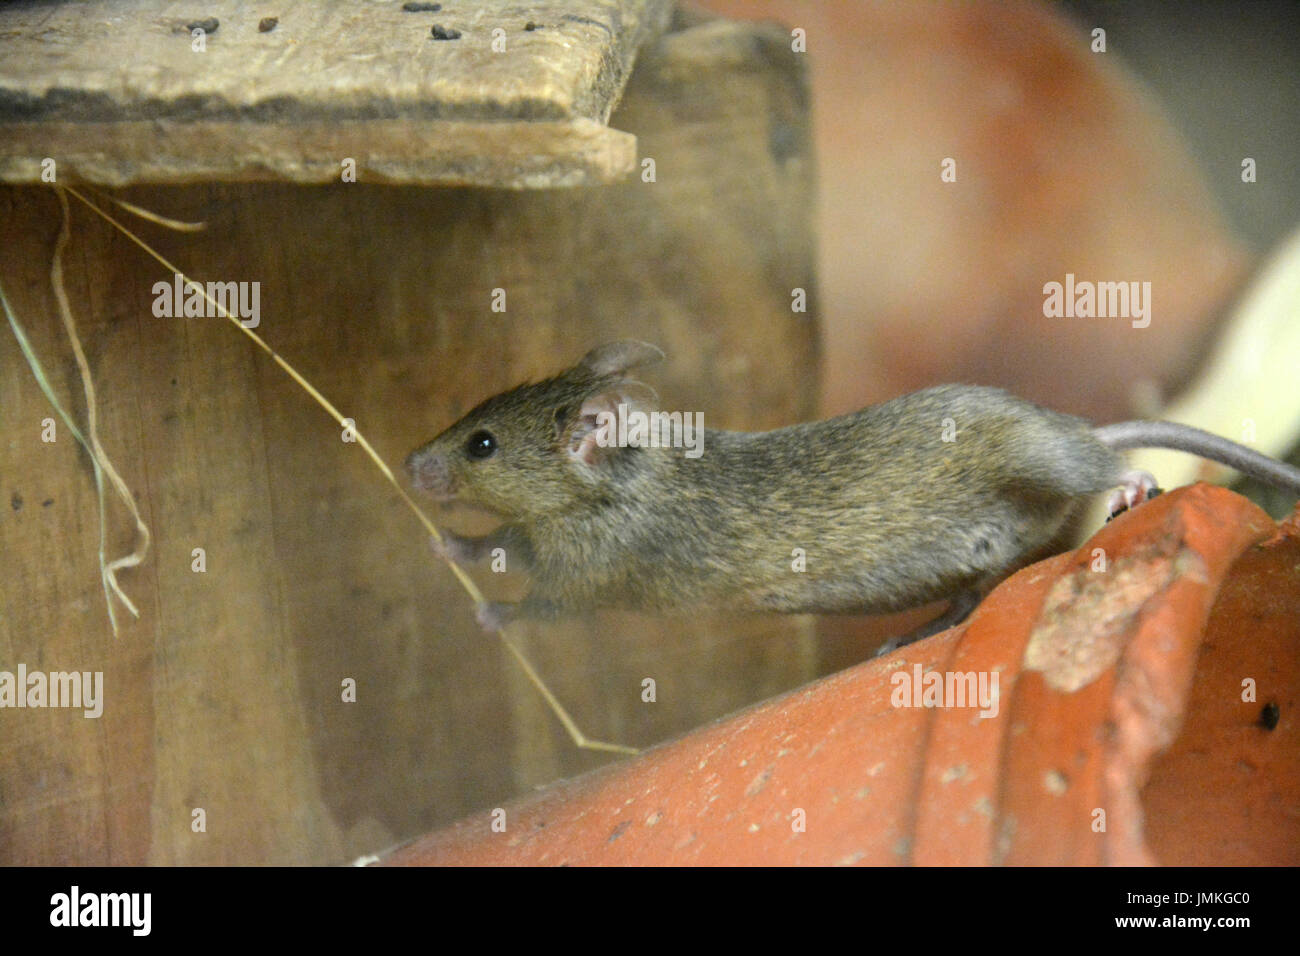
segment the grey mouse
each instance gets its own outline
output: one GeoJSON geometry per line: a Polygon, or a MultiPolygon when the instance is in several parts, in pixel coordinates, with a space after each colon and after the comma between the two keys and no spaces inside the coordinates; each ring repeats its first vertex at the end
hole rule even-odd
{"type": "Polygon", "coordinates": [[[655,411],[654,393],[628,376],[631,370],[664,357],[658,347],[637,341],[619,341],[596,348],[559,375],[490,397],[405,460],[414,484],[442,500],[457,499],[491,510],[506,520],[491,534],[473,539],[447,534],[439,551],[458,562],[480,561],[501,547],[510,563],[530,572],[531,590],[521,603],[480,605],[479,621],[492,630],[517,617],[552,617],[609,606],[654,611],[697,608],[813,613],[878,614],[952,598],[949,610],[925,628],[886,646],[892,647],[959,622],[989,589],[1049,543],[1087,497],[1112,489],[1112,512],[1135,505],[1156,491],[1151,475],[1127,471],[1119,451],[1142,447],[1171,448],[1210,458],[1300,496],[1300,470],[1210,433],[1168,422],[1138,421],[1100,427],[985,386],[941,384],[839,417],[756,433],[706,429],[696,436],[698,455],[678,446],[610,442],[618,414],[655,411]]]}

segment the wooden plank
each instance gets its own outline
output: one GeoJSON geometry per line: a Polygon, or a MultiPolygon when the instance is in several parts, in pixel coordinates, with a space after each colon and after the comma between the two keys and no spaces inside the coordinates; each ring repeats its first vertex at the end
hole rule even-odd
{"type": "Polygon", "coordinates": [[[259,178],[306,182],[338,181],[344,157],[356,159],[360,178],[418,184],[468,184],[528,188],[614,181],[633,168],[634,138],[605,125],[625,85],[639,47],[664,29],[671,7],[669,0],[536,0],[530,3],[485,5],[447,2],[438,13],[408,13],[396,2],[288,0],[278,5],[275,29],[259,31],[267,7],[244,0],[210,0],[198,19],[191,5],[155,0],[98,0],[90,3],[0,6],[0,182],[41,182],[41,160],[52,156],[66,173],[104,184],[259,178]],[[210,19],[219,23],[198,49],[186,25],[210,19]],[[459,37],[434,40],[432,25],[459,37]]]}

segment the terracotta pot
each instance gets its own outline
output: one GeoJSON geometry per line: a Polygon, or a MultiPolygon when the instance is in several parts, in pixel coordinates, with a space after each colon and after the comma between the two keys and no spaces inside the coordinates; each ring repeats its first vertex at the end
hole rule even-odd
{"type": "Polygon", "coordinates": [[[1259,508],[1229,491],[1198,484],[1154,499],[1104,527],[1082,548],[1024,569],[991,593],[967,624],[812,684],[628,760],[458,823],[391,853],[388,864],[1008,864],[1295,863],[1297,859],[1295,700],[1300,664],[1300,541],[1290,525],[1281,534],[1259,508]],[[988,717],[976,706],[906,706],[911,684],[969,672],[986,680],[988,717]],[[1258,721],[1270,700],[1282,715],[1273,730],[1258,721]],[[1256,681],[1256,700],[1241,700],[1245,676],[1256,681]]]}

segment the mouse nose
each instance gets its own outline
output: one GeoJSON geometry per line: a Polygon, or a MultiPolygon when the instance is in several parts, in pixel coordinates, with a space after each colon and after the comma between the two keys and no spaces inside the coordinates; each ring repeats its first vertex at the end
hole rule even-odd
{"type": "Polygon", "coordinates": [[[428,452],[423,449],[418,449],[406,457],[405,466],[414,486],[443,497],[451,495],[453,491],[451,473],[446,459],[442,454],[428,452]]]}

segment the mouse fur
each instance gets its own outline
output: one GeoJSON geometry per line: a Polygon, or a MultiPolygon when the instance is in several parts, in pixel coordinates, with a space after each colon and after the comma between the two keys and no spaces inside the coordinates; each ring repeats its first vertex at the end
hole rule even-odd
{"type": "Polygon", "coordinates": [[[756,433],[704,429],[700,457],[689,458],[680,447],[601,447],[593,442],[600,410],[655,408],[654,395],[628,372],[663,357],[651,344],[627,341],[601,346],[559,375],[490,397],[406,459],[414,483],[439,498],[475,503],[504,517],[504,525],[483,539],[447,536],[443,552],[462,561],[485,557],[495,546],[529,570],[532,591],[512,615],[555,615],[605,607],[653,610],[690,608],[870,614],[904,610],[961,593],[982,592],[1052,540],[1084,499],[1120,483],[1124,463],[1085,420],[1043,408],[994,387],[939,385],[835,418],[756,433]],[[796,549],[803,549],[805,570],[795,570],[796,549]]]}

